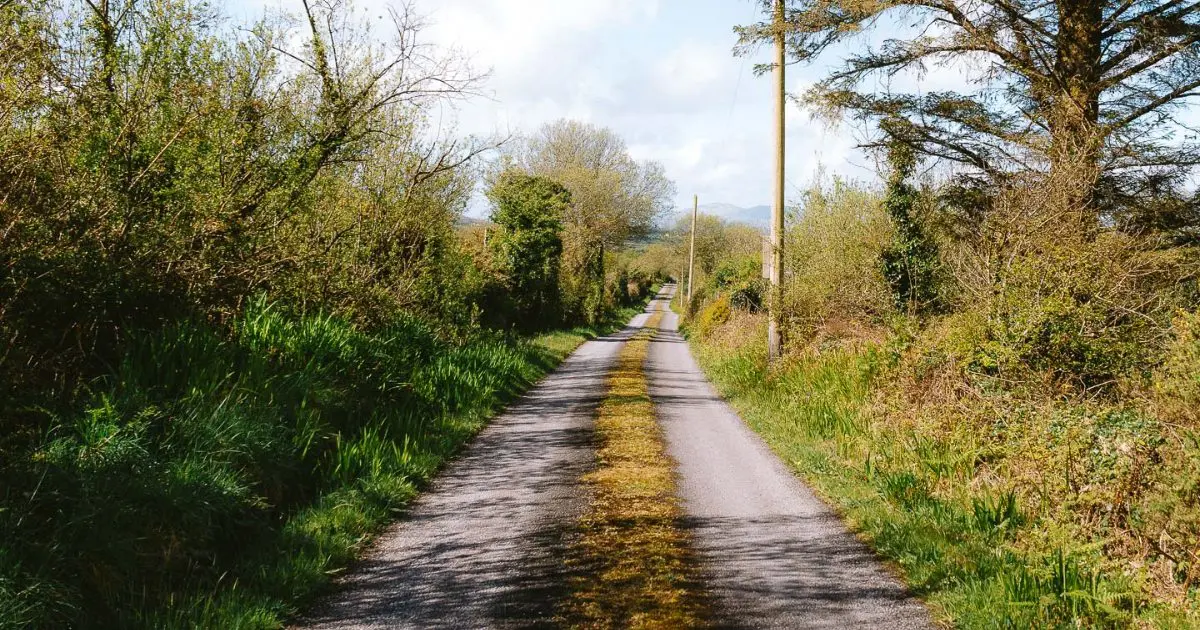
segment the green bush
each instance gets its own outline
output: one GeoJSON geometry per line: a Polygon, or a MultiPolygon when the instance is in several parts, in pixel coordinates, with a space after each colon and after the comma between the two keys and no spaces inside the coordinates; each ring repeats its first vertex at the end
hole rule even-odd
{"type": "Polygon", "coordinates": [[[756,312],[764,306],[764,300],[767,290],[765,281],[761,276],[761,261],[756,258],[741,257],[723,261],[714,271],[708,283],[714,292],[727,293],[730,298],[731,306],[739,310],[750,312],[756,312]]]}
{"type": "Polygon", "coordinates": [[[895,310],[890,289],[882,273],[879,261],[885,247],[891,242],[892,232],[878,193],[837,179],[831,185],[818,185],[807,193],[798,218],[788,230],[785,246],[787,274],[783,294],[783,315],[788,321],[788,337],[801,343],[808,338],[824,323],[831,320],[859,319],[879,322],[895,310]]]}
{"type": "Polygon", "coordinates": [[[1061,382],[1074,384],[1083,389],[1107,388],[1123,377],[1144,377],[1162,357],[1169,328],[1177,265],[1172,256],[1145,249],[1134,238],[1108,233],[1088,241],[1062,238],[1009,259],[1003,276],[987,297],[966,307],[986,317],[987,339],[978,356],[978,366],[997,374],[1017,375],[1032,370],[1050,374],[1061,382]]]}
{"type": "Polygon", "coordinates": [[[704,337],[712,333],[716,328],[729,321],[732,313],[732,306],[728,295],[719,295],[701,309],[697,316],[693,327],[697,334],[704,337]]]}
{"type": "Polygon", "coordinates": [[[626,266],[622,266],[616,269],[610,288],[612,301],[615,305],[622,308],[640,303],[651,295],[651,289],[655,283],[654,279],[643,271],[626,266]]]}
{"type": "Polygon", "coordinates": [[[562,217],[571,202],[570,193],[561,185],[547,178],[530,176],[515,172],[506,172],[500,176],[488,191],[488,196],[495,207],[491,218],[498,228],[491,244],[510,299],[514,305],[513,324],[526,331],[560,324],[559,276],[562,251],[562,217]]]}
{"type": "Polygon", "coordinates": [[[1182,312],[1175,317],[1172,328],[1174,334],[1167,351],[1166,357],[1156,376],[1155,387],[1165,412],[1195,428],[1200,428],[1200,312],[1182,312]]]}
{"type": "MultiPolygon", "coordinates": [[[[1178,584],[1194,584],[1200,581],[1200,550],[1194,542],[1200,541],[1200,455],[1200,312],[1185,313],[1176,316],[1174,327],[1175,335],[1168,347],[1167,358],[1156,373],[1154,381],[1154,403],[1160,419],[1174,429],[1164,432],[1165,443],[1157,452],[1159,474],[1155,492],[1148,492],[1141,496],[1136,511],[1146,530],[1157,537],[1156,541],[1160,551],[1171,562],[1178,584]]],[[[1200,598],[1199,592],[1192,600],[1200,598]]]]}

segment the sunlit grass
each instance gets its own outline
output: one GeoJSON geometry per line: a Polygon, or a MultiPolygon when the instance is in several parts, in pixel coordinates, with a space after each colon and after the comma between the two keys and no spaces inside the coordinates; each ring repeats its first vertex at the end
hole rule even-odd
{"type": "Polygon", "coordinates": [[[277,628],[307,606],[355,559],[379,529],[397,516],[427,482],[492,416],[586,340],[616,329],[639,308],[616,313],[601,327],[551,333],[529,341],[480,331],[466,339],[446,340],[419,319],[400,317],[391,325],[367,331],[334,316],[287,313],[262,300],[251,305],[228,336],[203,323],[181,323],[137,340],[109,380],[98,382],[92,399],[78,415],[62,418],[32,457],[29,469],[42,471],[24,487],[38,487],[38,502],[19,502],[16,510],[0,510],[0,534],[13,543],[0,550],[0,628],[277,628]]]}
{"type": "Polygon", "coordinates": [[[1187,618],[1147,607],[1132,578],[1102,569],[1097,546],[1073,538],[1056,523],[1030,518],[1011,492],[994,492],[976,478],[976,468],[989,454],[967,432],[932,435],[880,420],[874,390],[881,386],[878,380],[880,356],[870,350],[832,349],[790,358],[781,365],[767,367],[762,332],[756,328],[735,339],[690,340],[706,373],[751,427],[823,497],[839,511],[856,532],[897,568],[913,591],[932,606],[935,616],[951,626],[965,628],[1055,628],[1192,627],[1187,618]]]}

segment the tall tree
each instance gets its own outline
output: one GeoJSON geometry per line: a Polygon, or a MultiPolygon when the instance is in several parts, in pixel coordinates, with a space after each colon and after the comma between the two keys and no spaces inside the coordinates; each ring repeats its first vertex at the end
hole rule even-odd
{"type": "Polygon", "coordinates": [[[531,329],[556,324],[559,307],[559,273],[562,250],[561,219],[571,205],[571,193],[560,184],[547,178],[510,171],[501,175],[486,193],[493,206],[491,219],[499,228],[499,234],[493,239],[491,247],[496,253],[512,302],[516,307],[517,322],[522,328],[531,329]]]}
{"type": "Polygon", "coordinates": [[[569,224],[586,233],[594,240],[616,247],[631,238],[645,234],[651,227],[655,218],[670,209],[675,186],[666,178],[662,165],[655,162],[636,161],[630,156],[624,140],[610,129],[570,120],[560,120],[545,125],[528,140],[516,156],[517,164],[529,172],[552,177],[572,190],[575,202],[566,219],[569,224]]]}
{"type": "Polygon", "coordinates": [[[574,274],[591,278],[584,289],[589,293],[585,309],[591,318],[597,315],[603,298],[604,270],[604,251],[620,247],[630,239],[648,233],[655,219],[670,209],[675,190],[674,185],[666,176],[660,163],[635,161],[629,154],[625,142],[612,130],[574,121],[560,120],[546,125],[519,145],[507,161],[527,173],[548,177],[563,184],[572,194],[572,203],[564,217],[564,239],[574,274]]]}
{"type": "MultiPolygon", "coordinates": [[[[763,236],[762,230],[748,225],[726,220],[714,215],[699,213],[695,229],[695,263],[702,279],[712,275],[721,263],[731,258],[753,257],[757,260],[761,255],[763,236]]],[[[685,268],[691,244],[691,215],[684,215],[679,218],[666,241],[671,245],[674,256],[680,261],[678,265],[680,269],[685,268]]]]}
{"type": "MultiPolygon", "coordinates": [[[[876,46],[858,47],[807,93],[806,100],[830,113],[871,123],[890,118],[905,123],[891,125],[887,135],[909,144],[920,153],[968,166],[992,180],[1018,169],[1040,169],[1083,176],[1081,205],[1095,210],[1094,190],[1108,191],[1110,198],[1151,197],[1200,162],[1200,144],[1180,135],[1189,128],[1175,115],[1200,93],[1200,3],[1195,0],[849,0],[786,0],[785,35],[792,61],[811,62],[829,49],[903,20],[920,30],[918,37],[885,39],[876,46]],[[968,92],[894,93],[863,90],[864,82],[949,62],[961,67],[978,89],[968,92]]],[[[768,22],[740,27],[740,53],[773,36],[779,26],[768,22]]],[[[761,0],[768,9],[774,0],[761,0]]]]}

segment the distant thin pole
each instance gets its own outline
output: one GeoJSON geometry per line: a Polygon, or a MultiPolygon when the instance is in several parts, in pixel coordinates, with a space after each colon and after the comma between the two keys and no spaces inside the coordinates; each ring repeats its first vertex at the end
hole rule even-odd
{"type": "Polygon", "coordinates": [[[693,293],[693,281],[696,233],[698,209],[698,195],[694,195],[693,213],[692,215],[690,247],[686,295],[689,307],[690,306],[693,293]]]}
{"type": "Polygon", "coordinates": [[[784,0],[776,0],[774,20],[775,32],[775,63],[773,72],[776,84],[775,104],[776,110],[775,128],[776,148],[775,176],[771,228],[771,243],[770,296],[768,302],[769,317],[768,344],[769,359],[774,360],[781,356],[783,349],[781,318],[783,263],[785,151],[786,114],[785,83],[784,0]]]}

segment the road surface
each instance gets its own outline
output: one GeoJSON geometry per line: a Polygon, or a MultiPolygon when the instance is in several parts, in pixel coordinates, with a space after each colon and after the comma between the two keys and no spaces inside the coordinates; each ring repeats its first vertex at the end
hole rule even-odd
{"type": "MultiPolygon", "coordinates": [[[[392,527],[328,600],[319,604],[300,627],[317,629],[553,627],[554,609],[567,578],[561,565],[567,534],[588,505],[581,477],[595,465],[591,428],[607,372],[625,340],[647,321],[643,312],[621,333],[585,343],[554,372],[492,423],[412,506],[407,516],[392,527]]],[[[646,373],[671,456],[678,462],[681,496],[706,578],[718,608],[713,626],[737,628],[869,628],[879,630],[929,627],[926,612],[825,507],[786,468],[711,389],[676,331],[676,315],[668,312],[650,349],[646,373]]],[[[675,288],[669,286],[647,310],[664,309],[675,288]]]]}
{"type": "Polygon", "coordinates": [[[586,342],[524,397],[495,419],[410,507],[408,514],[381,537],[366,560],[354,567],[330,600],[319,603],[300,627],[331,630],[401,628],[549,627],[557,597],[565,580],[560,563],[565,536],[588,505],[580,478],[594,466],[595,458],[591,432],[595,412],[604,392],[607,373],[624,341],[644,323],[649,314],[643,312],[621,333],[586,342]]]}
{"type": "Polygon", "coordinates": [[[929,628],[928,616],[923,606],[908,596],[901,584],[886,572],[868,548],[851,535],[833,512],[810,492],[716,393],[695,362],[684,339],[676,332],[678,317],[674,312],[664,315],[648,354],[649,391],[665,434],[669,454],[677,461],[683,507],[709,588],[717,604],[716,626],[754,628],[857,628],[892,629],[929,628]]]}

